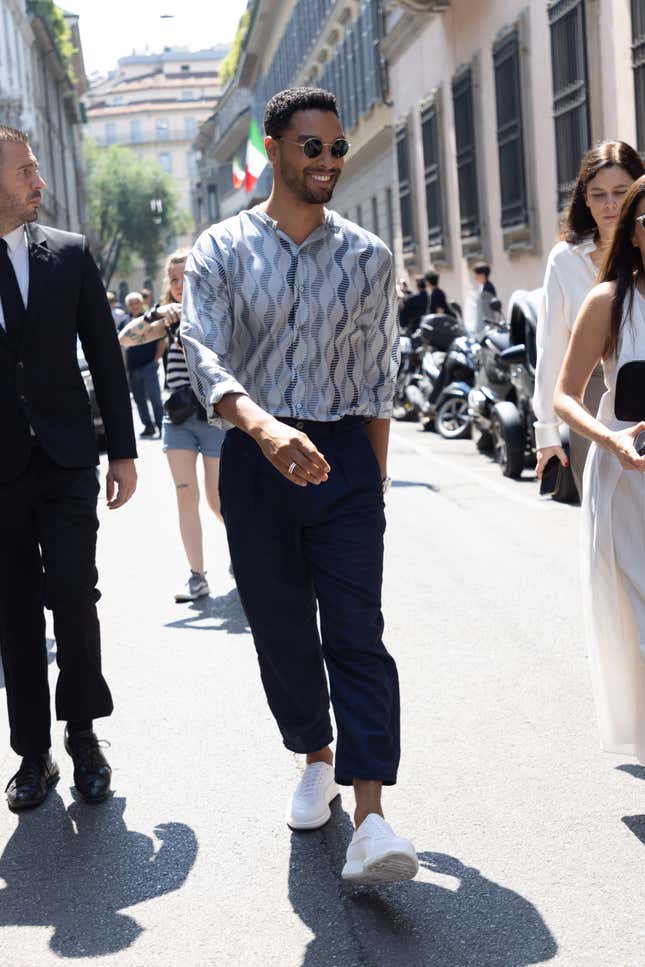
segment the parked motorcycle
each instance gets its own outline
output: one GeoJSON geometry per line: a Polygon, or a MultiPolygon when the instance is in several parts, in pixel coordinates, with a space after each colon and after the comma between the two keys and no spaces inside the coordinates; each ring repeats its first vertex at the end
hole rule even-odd
{"type": "Polygon", "coordinates": [[[480,452],[489,452],[493,450],[493,412],[498,403],[505,401],[513,391],[508,367],[500,361],[500,355],[510,347],[510,332],[501,315],[502,306],[498,298],[490,301],[490,310],[497,317],[486,320],[478,340],[479,348],[474,351],[475,372],[474,383],[468,397],[468,408],[471,421],[471,436],[480,452]]]}
{"type": "MultiPolygon", "coordinates": [[[[530,292],[520,290],[511,297],[509,313],[510,319],[510,347],[500,353],[499,364],[508,370],[512,391],[507,399],[496,404],[493,409],[492,420],[493,451],[504,475],[516,479],[520,477],[525,467],[535,466],[536,450],[534,425],[535,417],[532,406],[535,383],[537,318],[542,294],[541,289],[530,292]]],[[[558,502],[574,503],[579,499],[571,468],[559,466],[557,479],[552,498],[558,502]]],[[[568,431],[563,427],[563,446],[568,446],[568,431]]]]}
{"type": "Polygon", "coordinates": [[[463,335],[453,340],[443,362],[425,407],[426,413],[422,421],[424,430],[436,429],[444,439],[461,439],[470,435],[471,427],[468,399],[475,377],[475,358],[479,345],[471,336],[463,335]]]}
{"type": "Polygon", "coordinates": [[[452,315],[442,314],[428,314],[423,317],[418,328],[413,334],[400,336],[400,363],[395,390],[393,417],[398,420],[415,420],[427,418],[432,408],[427,405],[441,372],[441,368],[446,356],[446,352],[457,336],[464,334],[460,306],[456,303],[450,303],[452,315]]]}

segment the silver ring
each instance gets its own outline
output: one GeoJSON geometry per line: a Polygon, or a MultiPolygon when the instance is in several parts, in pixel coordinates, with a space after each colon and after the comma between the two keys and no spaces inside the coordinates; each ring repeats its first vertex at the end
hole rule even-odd
{"type": "Polygon", "coordinates": [[[297,466],[296,462],[292,462],[289,467],[287,472],[291,475],[293,474],[297,466]]]}

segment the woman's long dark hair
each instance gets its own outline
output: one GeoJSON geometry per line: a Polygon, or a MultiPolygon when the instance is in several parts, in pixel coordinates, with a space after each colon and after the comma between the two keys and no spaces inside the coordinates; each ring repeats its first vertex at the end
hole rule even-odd
{"type": "Polygon", "coordinates": [[[605,141],[596,145],[589,150],[583,159],[576,183],[573,189],[562,238],[569,243],[577,244],[589,236],[598,237],[598,228],[586,201],[586,190],[589,183],[602,169],[614,166],[622,167],[634,180],[645,174],[645,167],[639,153],[627,143],[620,141],[605,141]]]}
{"type": "Polygon", "coordinates": [[[635,223],[635,214],[640,201],[645,197],[645,176],[641,176],[631,186],[624,200],[616,227],[611,247],[606,257],[599,276],[599,282],[615,282],[615,289],[612,304],[610,332],[605,349],[605,355],[609,356],[617,353],[625,299],[629,293],[629,312],[631,313],[634,295],[634,288],[639,276],[645,272],[640,248],[634,245],[632,238],[635,232],[642,231],[635,223]]]}

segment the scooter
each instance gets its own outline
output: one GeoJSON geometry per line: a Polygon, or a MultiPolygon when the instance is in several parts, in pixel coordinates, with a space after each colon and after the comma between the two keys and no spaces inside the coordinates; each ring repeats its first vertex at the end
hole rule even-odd
{"type": "MultiPolygon", "coordinates": [[[[510,335],[505,321],[487,320],[480,336],[478,348],[474,351],[475,371],[474,385],[468,396],[468,409],[471,420],[471,436],[480,452],[490,452],[493,448],[493,413],[497,404],[504,401],[511,395],[513,390],[508,366],[500,362],[500,356],[510,345],[510,335]]],[[[502,306],[498,298],[490,301],[490,309],[495,313],[501,314],[502,306]]]]}
{"type": "Polygon", "coordinates": [[[427,414],[423,419],[424,430],[436,429],[444,439],[463,439],[471,433],[471,422],[468,399],[475,380],[475,360],[479,345],[473,337],[465,335],[456,338],[452,343],[444,360],[426,405],[427,414]]]}

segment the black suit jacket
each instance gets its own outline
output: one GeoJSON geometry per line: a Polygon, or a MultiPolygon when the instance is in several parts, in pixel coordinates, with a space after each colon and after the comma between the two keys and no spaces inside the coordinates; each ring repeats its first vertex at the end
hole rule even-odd
{"type": "Polygon", "coordinates": [[[65,468],[93,466],[98,463],[98,451],[89,400],[79,368],[77,356],[77,340],[79,336],[92,377],[105,428],[109,459],[136,457],[136,450],[129,393],[120,347],[104,287],[84,236],[32,224],[27,226],[29,255],[29,295],[23,334],[19,345],[11,345],[4,329],[0,325],[0,481],[13,480],[21,474],[29,463],[31,448],[30,423],[40,444],[54,462],[65,468]]]}

